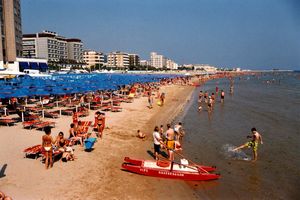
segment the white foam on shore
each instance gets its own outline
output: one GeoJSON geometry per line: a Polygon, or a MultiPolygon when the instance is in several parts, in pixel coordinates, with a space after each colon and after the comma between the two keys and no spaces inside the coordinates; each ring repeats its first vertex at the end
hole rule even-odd
{"type": "Polygon", "coordinates": [[[225,157],[227,159],[239,160],[243,160],[247,161],[251,160],[251,157],[249,156],[241,150],[233,151],[236,147],[236,146],[230,144],[226,144],[222,146],[222,153],[225,157]]]}

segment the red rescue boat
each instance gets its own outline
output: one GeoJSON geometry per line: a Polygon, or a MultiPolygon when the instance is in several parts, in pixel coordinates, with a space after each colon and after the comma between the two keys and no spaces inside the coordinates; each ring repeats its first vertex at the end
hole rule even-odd
{"type": "Polygon", "coordinates": [[[211,166],[195,165],[178,163],[166,161],[160,161],[144,160],[132,159],[128,157],[124,157],[124,163],[122,164],[122,168],[135,173],[143,175],[156,177],[176,179],[196,181],[200,181],[213,180],[220,178],[220,174],[211,173],[216,170],[216,167],[211,166]]]}

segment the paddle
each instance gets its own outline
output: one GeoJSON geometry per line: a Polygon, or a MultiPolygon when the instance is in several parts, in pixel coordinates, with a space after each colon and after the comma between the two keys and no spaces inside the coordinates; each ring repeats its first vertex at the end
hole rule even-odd
{"type": "MultiPolygon", "coordinates": [[[[176,150],[169,149],[175,153],[183,158],[184,158],[194,165],[206,173],[210,173],[204,169],[197,164],[192,161],[188,159],[186,159],[187,158],[183,155],[175,151],[176,150]]],[[[168,148],[166,146],[164,143],[160,143],[164,146],[164,148],[168,149],[168,148]]],[[[186,166],[186,165],[180,163],[181,165],[186,166]]],[[[188,166],[188,167],[192,168],[189,166],[188,166]]]]}

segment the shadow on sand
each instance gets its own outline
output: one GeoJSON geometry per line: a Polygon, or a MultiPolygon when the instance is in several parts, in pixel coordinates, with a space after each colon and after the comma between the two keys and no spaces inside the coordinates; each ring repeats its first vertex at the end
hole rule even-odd
{"type": "Polygon", "coordinates": [[[2,178],[6,176],[5,173],[6,167],[7,169],[7,164],[4,164],[0,171],[0,178],[2,178]]]}

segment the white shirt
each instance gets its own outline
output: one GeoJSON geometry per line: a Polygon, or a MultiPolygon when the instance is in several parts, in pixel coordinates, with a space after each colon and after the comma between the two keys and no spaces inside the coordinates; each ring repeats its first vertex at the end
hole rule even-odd
{"type": "Polygon", "coordinates": [[[160,142],[159,142],[161,139],[159,132],[153,132],[153,138],[154,144],[159,145],[160,145],[160,142]]]}

